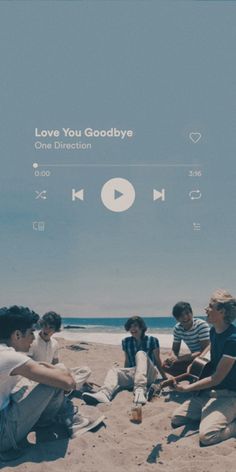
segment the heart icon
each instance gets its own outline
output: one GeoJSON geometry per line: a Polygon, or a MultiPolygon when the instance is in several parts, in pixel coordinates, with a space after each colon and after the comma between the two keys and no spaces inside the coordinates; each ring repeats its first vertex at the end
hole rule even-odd
{"type": "Polygon", "coordinates": [[[200,132],[190,132],[189,135],[190,140],[195,144],[201,139],[202,135],[200,132]]]}

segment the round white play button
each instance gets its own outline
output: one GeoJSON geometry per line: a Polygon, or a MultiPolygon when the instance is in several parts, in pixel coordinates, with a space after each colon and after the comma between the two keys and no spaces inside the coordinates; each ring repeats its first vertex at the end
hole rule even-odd
{"type": "Polygon", "coordinates": [[[135,198],[135,190],[132,184],[128,180],[121,178],[114,178],[107,181],[103,186],[101,192],[101,198],[103,203],[105,207],[114,212],[122,212],[127,210],[133,205],[135,198]]]}

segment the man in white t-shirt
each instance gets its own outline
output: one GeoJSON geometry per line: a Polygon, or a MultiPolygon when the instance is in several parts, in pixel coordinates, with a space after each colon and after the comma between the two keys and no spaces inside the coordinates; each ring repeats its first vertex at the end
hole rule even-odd
{"type": "MultiPolygon", "coordinates": [[[[34,360],[38,362],[51,364],[54,365],[58,364],[57,367],[63,369],[65,364],[59,363],[59,353],[58,355],[59,346],[58,342],[53,338],[53,334],[60,331],[61,325],[61,316],[53,311],[50,311],[45,314],[40,321],[41,330],[35,337],[34,341],[31,345],[28,355],[34,360]]],[[[86,366],[81,367],[75,367],[69,369],[73,376],[75,380],[76,384],[76,390],[80,390],[84,385],[91,374],[91,369],[86,366]]]]}
{"type": "Polygon", "coordinates": [[[59,361],[58,351],[59,347],[58,342],[53,337],[53,333],[60,332],[61,324],[61,316],[53,311],[45,313],[40,321],[41,330],[36,334],[35,339],[32,344],[29,351],[29,356],[33,359],[38,362],[46,362],[54,365],[58,363],[59,361]]]}
{"type": "Polygon", "coordinates": [[[35,362],[26,355],[34,339],[34,328],[39,318],[37,314],[25,307],[14,306],[0,309],[0,459],[5,460],[16,458],[22,447],[21,443],[32,429],[39,427],[51,425],[60,419],[67,429],[70,438],[92,429],[103,421],[104,417],[97,418],[93,420],[74,413],[73,408],[67,408],[68,403],[65,403],[64,392],[75,388],[76,384],[74,378],[68,369],[60,369],[52,365],[35,362]],[[19,391],[15,396],[14,392],[18,382],[23,377],[37,382],[27,387],[22,398],[19,397],[19,391]]]}
{"type": "Polygon", "coordinates": [[[208,346],[210,349],[210,343],[209,326],[207,322],[198,318],[194,318],[191,306],[189,303],[180,301],[174,306],[172,313],[178,323],[174,326],[172,351],[168,358],[164,362],[163,367],[165,371],[174,376],[184,373],[196,357],[201,356],[203,352],[206,353],[208,346]],[[190,352],[185,354],[180,354],[180,350],[182,341],[186,344],[190,352]]]}

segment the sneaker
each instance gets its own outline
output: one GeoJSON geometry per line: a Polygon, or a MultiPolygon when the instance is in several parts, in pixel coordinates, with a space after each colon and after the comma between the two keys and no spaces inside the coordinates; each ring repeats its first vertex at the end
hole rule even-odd
{"type": "Polygon", "coordinates": [[[91,382],[85,382],[81,388],[80,387],[79,391],[81,394],[89,392],[87,393],[96,393],[97,389],[96,391],[94,384],[91,382]]]}
{"type": "Polygon", "coordinates": [[[96,393],[90,393],[86,392],[82,394],[82,398],[87,404],[91,405],[95,405],[98,403],[110,403],[110,401],[108,397],[105,392],[101,390],[102,391],[100,391],[96,393]]]}
{"type": "Polygon", "coordinates": [[[146,404],[147,400],[145,393],[143,388],[136,388],[134,394],[134,402],[135,404],[139,404],[143,405],[146,404]]]}
{"type": "Polygon", "coordinates": [[[93,419],[88,417],[84,417],[80,415],[76,415],[73,419],[73,424],[68,427],[68,431],[71,438],[76,438],[89,431],[91,431],[104,422],[105,418],[105,416],[103,415],[95,419],[93,419]]]}
{"type": "Polygon", "coordinates": [[[88,425],[89,423],[89,419],[79,414],[76,414],[72,417],[68,417],[65,419],[64,420],[63,424],[67,426],[69,428],[73,426],[73,425],[77,425],[82,428],[88,425]]]}
{"type": "Polygon", "coordinates": [[[147,396],[147,401],[151,401],[153,397],[160,397],[162,392],[162,389],[160,384],[152,383],[148,391],[147,396]]]}

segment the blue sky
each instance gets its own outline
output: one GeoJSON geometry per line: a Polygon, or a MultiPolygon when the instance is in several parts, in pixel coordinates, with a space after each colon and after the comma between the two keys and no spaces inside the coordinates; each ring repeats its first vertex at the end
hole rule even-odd
{"type": "Polygon", "coordinates": [[[0,130],[1,146],[1,245],[0,249],[2,305],[16,303],[28,305],[42,313],[49,309],[56,309],[65,316],[124,316],[137,313],[149,316],[170,314],[173,303],[181,299],[189,300],[200,314],[210,294],[216,287],[223,287],[235,292],[235,153],[236,141],[235,94],[236,90],[235,39],[236,6],[231,2],[165,2],[153,0],[146,2],[114,2],[2,2],[0,6],[0,49],[2,68],[0,96],[4,119],[0,130]],[[101,129],[117,128],[134,130],[134,138],[128,140],[93,138],[91,151],[35,151],[34,146],[34,129],[60,129],[64,126],[79,129],[89,127],[101,129]],[[101,202],[101,189],[105,182],[116,177],[128,179],[135,188],[136,198],[132,208],[119,214],[107,210],[101,202]],[[50,178],[34,177],[33,162],[47,164],[39,169],[52,170],[50,178]],[[71,202],[71,188],[85,188],[85,202],[71,202]],[[152,201],[152,189],[166,189],[166,202],[152,201]],[[34,220],[45,221],[45,232],[32,231],[32,224],[34,220]],[[190,201],[189,191],[200,188],[203,196],[199,201],[190,201]],[[47,190],[47,201],[35,201],[35,190],[47,190]],[[191,142],[188,134],[193,131],[199,131],[203,136],[197,144],[191,142]],[[190,169],[202,170],[202,178],[187,176],[190,169]],[[51,167],[46,165],[67,163],[76,167],[51,167]],[[193,222],[201,222],[201,231],[193,231],[193,222]]]}

